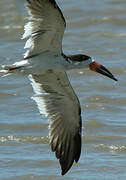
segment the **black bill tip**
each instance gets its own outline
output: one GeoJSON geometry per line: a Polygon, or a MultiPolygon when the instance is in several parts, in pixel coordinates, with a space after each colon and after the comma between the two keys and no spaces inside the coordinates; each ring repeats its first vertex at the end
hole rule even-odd
{"type": "Polygon", "coordinates": [[[118,81],[108,69],[107,69],[102,65],[101,64],[98,68],[97,66],[95,70],[97,70],[95,71],[105,76],[109,77],[109,78],[114,80],[117,81],[118,81]]]}

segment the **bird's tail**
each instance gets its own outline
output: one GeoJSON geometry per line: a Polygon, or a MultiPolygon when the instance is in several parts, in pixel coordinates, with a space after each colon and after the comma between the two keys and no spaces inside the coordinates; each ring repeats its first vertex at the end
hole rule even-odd
{"type": "Polygon", "coordinates": [[[9,65],[1,65],[0,68],[0,75],[2,73],[3,76],[5,76],[15,72],[21,68],[23,66],[9,65]]]}

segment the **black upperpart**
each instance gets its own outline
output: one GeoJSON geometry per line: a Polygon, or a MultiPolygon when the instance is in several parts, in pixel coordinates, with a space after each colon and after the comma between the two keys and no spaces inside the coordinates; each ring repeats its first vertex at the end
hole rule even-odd
{"type": "Polygon", "coordinates": [[[81,62],[89,59],[92,57],[85,55],[81,54],[71,55],[66,56],[66,55],[62,53],[62,56],[68,61],[74,61],[72,62],[76,61],[81,62]]]}

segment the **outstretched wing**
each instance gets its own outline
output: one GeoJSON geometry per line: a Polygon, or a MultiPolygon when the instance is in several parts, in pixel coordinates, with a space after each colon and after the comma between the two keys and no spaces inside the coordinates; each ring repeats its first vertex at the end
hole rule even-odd
{"type": "Polygon", "coordinates": [[[78,162],[80,156],[81,150],[81,114],[80,105],[78,99],[73,90],[70,84],[66,74],[64,71],[56,72],[58,71],[48,70],[47,72],[42,74],[43,75],[31,75],[30,80],[31,78],[33,88],[36,94],[33,98],[36,102],[37,102],[40,113],[49,116],[50,122],[50,143],[52,151],[55,152],[57,158],[58,158],[61,165],[62,171],[62,175],[64,175],[71,167],[74,161],[78,162]]]}
{"type": "Polygon", "coordinates": [[[28,11],[30,16],[29,18],[29,22],[25,25],[24,29],[25,31],[23,36],[23,40],[25,38],[29,39],[26,42],[25,46],[24,48],[28,49],[25,55],[25,57],[40,53],[46,51],[50,51],[58,54],[61,53],[62,49],[62,39],[64,32],[66,24],[65,20],[61,11],[55,1],[56,0],[26,0],[27,2],[28,11]]]}

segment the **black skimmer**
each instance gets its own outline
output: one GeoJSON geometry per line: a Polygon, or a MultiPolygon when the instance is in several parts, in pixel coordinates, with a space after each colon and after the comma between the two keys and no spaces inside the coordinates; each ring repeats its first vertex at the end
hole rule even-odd
{"type": "Polygon", "coordinates": [[[23,38],[27,39],[25,46],[27,50],[25,55],[22,61],[14,63],[13,65],[7,66],[3,66],[3,72],[8,73],[21,72],[26,74],[30,76],[31,83],[36,94],[33,98],[36,102],[38,106],[40,113],[48,116],[50,121],[49,130],[50,131],[49,136],[51,148],[59,160],[61,166],[62,172],[62,176],[69,171],[74,162],[78,162],[80,156],[81,150],[81,129],[82,125],[81,118],[81,110],[79,101],[69,81],[67,76],[66,71],[70,69],[81,68],[89,67],[92,71],[95,71],[108,77],[116,81],[117,80],[106,68],[95,61],[90,57],[86,55],[81,54],[73,55],[68,56],[63,53],[62,46],[62,39],[64,32],[66,24],[65,19],[62,13],[55,0],[26,0],[29,14],[29,22],[25,26],[25,32],[23,38]]]}

